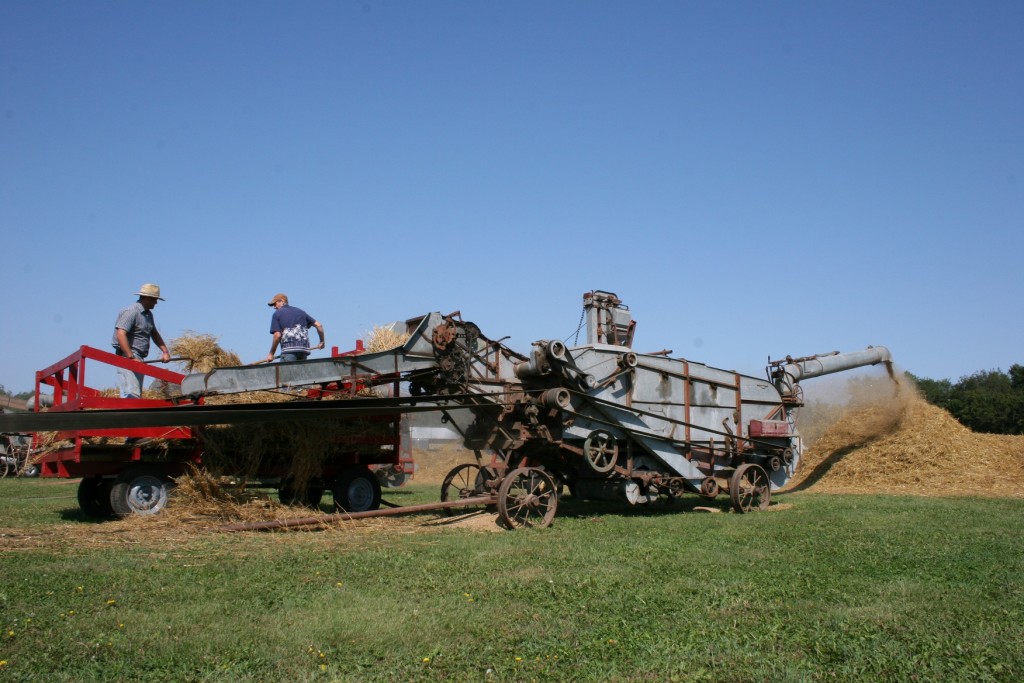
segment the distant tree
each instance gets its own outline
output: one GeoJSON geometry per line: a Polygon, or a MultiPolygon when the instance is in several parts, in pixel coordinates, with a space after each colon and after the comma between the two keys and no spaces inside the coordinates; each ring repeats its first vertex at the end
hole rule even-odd
{"type": "Polygon", "coordinates": [[[1009,371],[1011,386],[1016,390],[1024,391],[1024,366],[1017,364],[1011,366],[1009,371]]]}
{"type": "Polygon", "coordinates": [[[910,373],[906,373],[909,378],[916,384],[926,401],[932,404],[943,408],[948,409],[949,396],[952,388],[952,384],[950,380],[946,379],[942,380],[934,380],[923,378],[919,378],[910,373]]]}
{"type": "Polygon", "coordinates": [[[977,432],[1005,434],[1024,434],[1024,366],[1015,363],[1008,374],[998,370],[981,371],[969,376],[962,377],[955,384],[947,380],[934,380],[919,378],[909,375],[917,385],[928,402],[947,410],[961,423],[977,432]]]}

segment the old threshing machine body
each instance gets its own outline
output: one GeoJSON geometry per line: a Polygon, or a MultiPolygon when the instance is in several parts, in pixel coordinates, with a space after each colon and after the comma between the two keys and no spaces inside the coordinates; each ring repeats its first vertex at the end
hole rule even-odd
{"type": "Polygon", "coordinates": [[[621,499],[637,505],[690,492],[712,497],[727,490],[738,512],[767,506],[771,491],[786,484],[798,468],[803,444],[796,425],[797,411],[802,404],[801,380],[892,360],[884,346],[847,354],[833,353],[772,362],[764,379],[669,356],[672,352],[638,353],[631,348],[635,324],[628,309],[613,293],[594,291],[583,296],[588,343],[570,348],[558,340],[538,340],[526,357],[484,336],[473,323],[461,321],[461,315],[433,313],[395,326],[410,335],[402,347],[349,359],[329,359],[279,365],[221,369],[204,375],[191,375],[182,380],[182,394],[192,396],[315,384],[347,377],[367,383],[407,382],[411,409],[440,409],[478,459],[454,469],[444,483],[442,497],[474,497],[496,491],[501,511],[503,501],[514,508],[506,523],[548,523],[558,497],[551,492],[566,486],[577,496],[594,499],[621,499]]]}
{"type": "MultiPolygon", "coordinates": [[[[712,498],[727,491],[737,512],[767,507],[772,491],[789,481],[801,461],[802,443],[795,420],[802,401],[801,380],[878,363],[891,367],[889,352],[882,346],[844,354],[837,352],[771,362],[763,379],[671,356],[670,350],[639,354],[632,346],[635,325],[628,308],[612,293],[592,290],[582,299],[587,326],[586,344],[570,347],[560,340],[538,340],[525,356],[486,336],[458,313],[430,313],[393,326],[409,338],[397,348],[292,362],[222,368],[183,376],[165,370],[163,379],[181,392],[170,404],[123,409],[71,410],[24,416],[0,415],[0,431],[84,430],[100,434],[109,429],[187,428],[268,421],[391,419],[421,411],[441,411],[477,458],[453,469],[442,483],[441,504],[494,503],[507,527],[549,525],[565,487],[580,498],[624,500],[637,505],[690,492],[712,498]],[[308,399],[295,402],[240,405],[213,405],[204,399],[221,394],[296,389],[308,399]],[[318,400],[329,391],[350,393],[346,400],[318,400]],[[355,388],[379,388],[373,396],[355,388]]],[[[109,477],[128,504],[138,497],[141,511],[155,510],[149,500],[164,499],[173,473],[159,458],[137,447],[131,449],[132,466],[116,472],[98,472],[84,479],[79,501],[105,494],[109,477]]],[[[364,497],[345,493],[371,480],[366,470],[350,468],[339,472],[333,484],[337,499],[349,499],[348,512],[368,514],[380,505],[379,487],[364,497]]],[[[87,465],[76,450],[73,458],[60,460],[59,475],[87,465]]]]}

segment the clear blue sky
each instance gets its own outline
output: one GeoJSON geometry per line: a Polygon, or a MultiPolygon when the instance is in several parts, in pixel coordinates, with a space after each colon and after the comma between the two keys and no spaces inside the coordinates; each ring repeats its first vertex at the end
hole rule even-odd
{"type": "Polygon", "coordinates": [[[975,2],[393,1],[44,2],[8,0],[0,4],[0,201],[4,303],[0,326],[0,383],[11,392],[32,389],[35,372],[86,344],[107,349],[116,316],[145,281],[160,284],[165,297],[154,313],[166,339],[190,330],[214,335],[248,362],[270,350],[268,297],[281,290],[325,324],[329,343],[349,348],[374,325],[434,311],[455,312],[524,353],[535,339],[573,339],[584,291],[616,291],[638,319],[637,351],[671,348],[677,356],[761,376],[766,358],[887,345],[901,368],[937,380],[1024,363],[1024,2],[975,2]]]}

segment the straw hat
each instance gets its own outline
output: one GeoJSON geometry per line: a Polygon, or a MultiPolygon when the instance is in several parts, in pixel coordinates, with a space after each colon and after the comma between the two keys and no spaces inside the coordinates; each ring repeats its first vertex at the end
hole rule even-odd
{"type": "Polygon", "coordinates": [[[152,297],[161,300],[165,300],[160,295],[160,287],[155,284],[150,284],[148,283],[141,286],[139,292],[137,292],[137,296],[148,297],[152,297]]]}
{"type": "Polygon", "coordinates": [[[286,294],[282,293],[279,293],[274,295],[267,305],[270,306],[274,306],[277,301],[282,301],[286,304],[288,304],[288,298],[286,294]]]}

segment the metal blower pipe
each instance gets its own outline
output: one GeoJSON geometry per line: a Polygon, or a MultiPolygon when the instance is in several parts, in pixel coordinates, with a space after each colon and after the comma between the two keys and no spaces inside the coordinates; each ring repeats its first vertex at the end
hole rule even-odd
{"type": "Polygon", "coordinates": [[[781,367],[776,375],[778,387],[783,396],[791,396],[795,389],[795,385],[802,380],[880,363],[886,363],[890,373],[892,360],[889,350],[882,346],[872,346],[860,351],[844,353],[822,354],[789,362],[781,367]]]}

